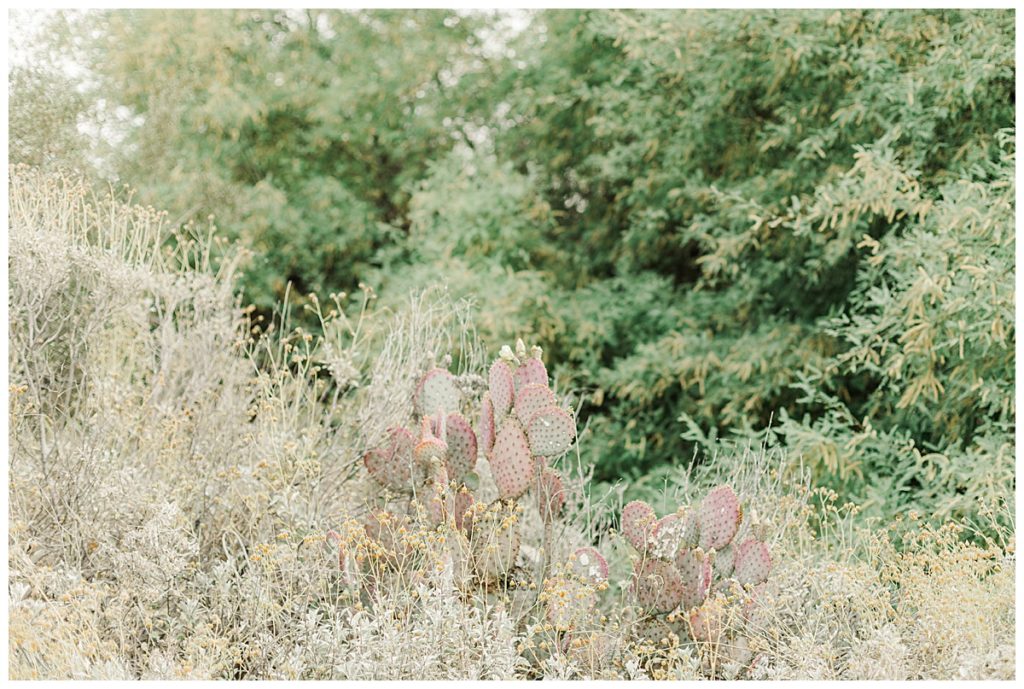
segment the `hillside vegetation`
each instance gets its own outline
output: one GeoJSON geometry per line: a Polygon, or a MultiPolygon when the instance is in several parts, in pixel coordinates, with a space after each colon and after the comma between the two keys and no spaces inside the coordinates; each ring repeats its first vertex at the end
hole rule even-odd
{"type": "Polygon", "coordinates": [[[948,679],[1013,677],[1015,616],[1014,13],[1007,11],[559,11],[517,13],[151,10],[56,14],[10,82],[9,274],[10,660],[11,678],[565,678],[948,679]],[[663,590],[687,565],[710,568],[699,595],[685,586],[667,610],[643,588],[652,575],[663,590]],[[705,536],[672,536],[669,558],[628,505],[647,504],[666,534],[696,514],[705,536]],[[714,543],[710,506],[726,483],[738,502],[729,537],[714,543]],[[569,436],[534,438],[536,409],[569,436]],[[594,551],[605,565],[599,577],[575,568],[594,551]],[[392,466],[407,438],[417,463],[392,466]],[[505,364],[516,378],[503,410],[505,364]]]}

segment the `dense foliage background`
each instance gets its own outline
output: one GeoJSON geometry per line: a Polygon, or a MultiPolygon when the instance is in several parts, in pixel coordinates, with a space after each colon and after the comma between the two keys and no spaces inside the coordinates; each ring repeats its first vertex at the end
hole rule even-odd
{"type": "Polygon", "coordinates": [[[268,315],[292,283],[291,300],[372,285],[384,303],[397,303],[412,289],[440,281],[479,304],[478,329],[494,346],[518,336],[541,342],[555,363],[558,385],[583,395],[581,448],[600,481],[630,480],[632,493],[657,484],[659,472],[715,450],[719,438],[770,439],[804,459],[820,482],[879,517],[914,509],[937,519],[972,515],[1012,496],[1014,476],[1014,19],[1012,11],[566,12],[502,15],[447,12],[124,11],[55,16],[30,64],[11,72],[11,162],[91,168],[96,179],[118,179],[178,222],[215,216],[218,231],[255,251],[242,279],[244,300],[268,315]],[[86,76],[68,77],[68,59],[86,76]]]}

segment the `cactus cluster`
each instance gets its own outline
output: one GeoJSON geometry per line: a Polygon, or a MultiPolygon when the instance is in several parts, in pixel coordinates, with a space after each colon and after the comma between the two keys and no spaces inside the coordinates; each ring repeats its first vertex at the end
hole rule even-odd
{"type": "MultiPolygon", "coordinates": [[[[385,506],[372,510],[363,528],[376,562],[393,571],[420,566],[408,539],[417,505],[430,527],[447,527],[440,534],[460,588],[475,584],[488,593],[512,590],[523,570],[516,565],[522,546],[521,517],[525,508],[535,505],[545,529],[544,554],[550,553],[550,530],[567,502],[563,478],[551,463],[571,447],[576,435],[575,418],[558,404],[538,347],[528,352],[520,340],[514,350],[506,345],[488,370],[486,390],[478,402],[475,428],[462,413],[470,406],[456,378],[445,368],[431,368],[420,379],[412,400],[416,432],[406,428],[390,429],[386,442],[363,455],[368,474],[385,490],[385,506]],[[478,459],[487,459],[498,497],[489,503],[479,497],[478,459]]],[[[753,655],[743,626],[750,623],[772,564],[767,545],[754,535],[733,488],[724,485],[711,490],[699,504],[659,517],[650,505],[636,500],[622,508],[620,532],[636,553],[629,591],[639,613],[634,629],[638,638],[659,639],[673,635],[720,659],[716,665],[733,667],[735,677],[751,666],[753,655]]],[[[561,652],[607,663],[617,642],[598,625],[598,592],[608,587],[608,564],[596,548],[578,548],[564,563],[542,566],[543,585],[536,595],[561,652]]],[[[338,555],[345,582],[355,580],[356,560],[342,548],[338,555]]],[[[724,674],[712,663],[711,674],[724,674]]]]}
{"type": "MultiPolygon", "coordinates": [[[[465,539],[466,555],[479,582],[501,581],[513,567],[520,549],[519,516],[523,509],[520,499],[531,490],[544,523],[552,523],[563,509],[566,500],[562,476],[547,462],[569,450],[575,437],[575,418],[558,404],[537,346],[528,353],[521,339],[515,349],[505,346],[489,370],[487,390],[480,401],[477,429],[462,415],[465,401],[456,376],[444,368],[432,367],[419,380],[412,401],[418,432],[402,427],[390,429],[386,443],[365,453],[363,461],[369,475],[392,495],[423,506],[432,525],[450,524],[458,539],[465,539]],[[489,505],[481,503],[473,494],[479,482],[475,472],[480,454],[487,458],[498,493],[498,500],[489,505]]],[[[375,513],[366,525],[367,536],[390,553],[386,561],[395,562],[405,555],[379,528],[380,513],[375,513]]]]}
{"type": "Polygon", "coordinates": [[[541,481],[556,493],[561,490],[561,477],[546,465],[548,458],[559,456],[569,449],[575,437],[575,422],[573,416],[559,406],[548,382],[548,375],[540,356],[541,350],[535,346],[528,357],[520,340],[515,354],[507,346],[490,368],[488,378],[489,388],[482,403],[480,425],[484,445],[501,499],[517,499],[535,483],[535,476],[543,477],[541,481]]]}
{"type": "Polygon", "coordinates": [[[771,559],[767,545],[749,533],[753,529],[745,528],[740,500],[730,486],[723,485],[712,489],[696,507],[681,507],[675,512],[659,518],[647,503],[636,501],[626,504],[621,513],[621,533],[637,552],[630,591],[643,614],[637,626],[638,636],[660,637],[670,632],[702,646],[706,657],[715,657],[717,666],[736,677],[749,667],[754,659],[743,626],[750,624],[771,568],[771,559]]]}

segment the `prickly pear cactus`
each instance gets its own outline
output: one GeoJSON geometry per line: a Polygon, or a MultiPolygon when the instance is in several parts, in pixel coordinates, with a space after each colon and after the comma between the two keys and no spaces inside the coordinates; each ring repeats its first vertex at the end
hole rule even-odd
{"type": "Polygon", "coordinates": [[[420,417],[432,416],[436,414],[458,411],[461,399],[461,393],[453,375],[447,370],[440,368],[434,368],[427,372],[420,381],[414,395],[414,408],[420,417]]]}
{"type": "Polygon", "coordinates": [[[474,568],[479,576],[486,581],[496,581],[506,576],[514,565],[521,546],[519,519],[522,508],[513,501],[500,500],[485,509],[472,512],[471,535],[474,568]]]}
{"type": "Polygon", "coordinates": [[[683,595],[683,582],[679,573],[671,563],[656,559],[642,558],[635,563],[633,583],[633,592],[638,603],[647,610],[657,613],[669,613],[678,606],[683,595]]]}
{"type": "Polygon", "coordinates": [[[654,510],[644,501],[632,501],[623,508],[620,523],[622,533],[625,537],[636,550],[642,553],[646,552],[649,546],[657,520],[654,510]]]}
{"type": "Polygon", "coordinates": [[[742,516],[739,500],[731,487],[724,485],[712,490],[704,499],[699,510],[698,518],[700,526],[699,546],[705,550],[713,548],[721,549],[728,545],[737,532],[742,516]]]}
{"type": "Polygon", "coordinates": [[[582,580],[594,584],[599,584],[608,580],[609,570],[606,559],[594,547],[584,547],[576,550],[571,557],[570,562],[574,574],[582,580]]]}
{"type": "MultiPolygon", "coordinates": [[[[467,474],[473,470],[477,462],[478,443],[476,434],[468,422],[461,414],[454,412],[447,415],[444,419],[443,430],[445,434],[442,439],[447,446],[446,465],[451,480],[461,483],[467,474]]],[[[442,424],[435,422],[436,433],[440,433],[442,424]]]]}
{"type": "Polygon", "coordinates": [[[515,390],[511,368],[505,360],[497,360],[491,367],[489,373],[489,389],[495,420],[506,416],[511,409],[514,400],[515,390]]]}
{"type": "Polygon", "coordinates": [[[514,383],[517,390],[520,390],[530,385],[538,385],[547,388],[549,384],[547,371],[543,363],[539,357],[540,352],[535,348],[534,355],[522,362],[516,370],[514,374],[514,383]]]}
{"type": "Polygon", "coordinates": [[[503,424],[497,436],[492,454],[491,465],[495,481],[502,499],[511,499],[518,498],[529,489],[534,475],[534,462],[530,453],[528,441],[517,421],[510,419],[503,424]]]}
{"type": "Polygon", "coordinates": [[[408,492],[412,490],[412,473],[413,451],[416,442],[412,434],[404,428],[395,428],[390,431],[389,440],[384,447],[371,450],[364,455],[363,461],[371,477],[384,487],[397,492],[408,492]]]}
{"type": "Polygon", "coordinates": [[[736,580],[745,585],[755,586],[767,580],[771,567],[771,559],[766,544],[753,539],[749,539],[735,547],[734,570],[736,580]]]}
{"type": "Polygon", "coordinates": [[[728,677],[739,677],[750,666],[749,641],[742,631],[757,613],[757,605],[770,572],[771,560],[767,545],[756,538],[736,539],[741,529],[743,513],[739,499],[731,487],[724,485],[712,489],[695,509],[681,507],[675,512],[659,519],[651,506],[639,501],[630,502],[620,516],[623,537],[638,551],[631,590],[636,603],[646,615],[641,620],[646,627],[659,628],[683,621],[679,631],[696,642],[703,657],[727,658],[727,665],[711,663],[712,668],[728,667],[728,677]]]}
{"type": "Polygon", "coordinates": [[[531,451],[536,455],[544,457],[552,457],[560,455],[570,448],[575,437],[576,432],[575,421],[572,415],[557,406],[548,406],[534,413],[527,425],[527,430],[531,451]]]}
{"type": "Polygon", "coordinates": [[[711,558],[700,549],[689,549],[683,548],[678,551],[675,560],[675,566],[680,575],[683,582],[683,594],[681,598],[679,607],[685,610],[689,610],[700,605],[706,598],[712,582],[712,571],[711,558]]]}
{"type": "Polygon", "coordinates": [[[520,339],[514,349],[505,345],[487,373],[487,386],[477,407],[472,409],[475,386],[461,383],[445,368],[431,368],[421,378],[412,397],[416,431],[401,428],[390,431],[386,443],[366,453],[363,460],[372,479],[386,488],[365,524],[365,549],[371,560],[384,563],[387,576],[411,584],[432,580],[464,590],[476,585],[485,597],[529,597],[528,610],[536,601],[523,578],[533,566],[546,578],[547,619],[561,634],[576,633],[579,646],[592,635],[590,629],[596,610],[597,592],[607,587],[608,565],[594,548],[579,549],[552,575],[547,557],[556,529],[552,528],[566,507],[565,479],[551,463],[570,449],[576,438],[575,416],[559,406],[538,347],[529,350],[520,339]],[[520,520],[525,507],[537,508],[543,528],[541,548],[522,549],[520,520]],[[482,453],[499,497],[489,504],[480,499],[481,480],[477,465],[482,453]],[[434,532],[424,540],[423,527],[434,532]]]}
{"type": "Polygon", "coordinates": [[[494,409],[489,390],[484,396],[481,405],[480,417],[478,429],[478,437],[480,446],[487,457],[491,456],[496,434],[494,409]]]}
{"type": "Polygon", "coordinates": [[[530,384],[517,389],[514,406],[516,415],[522,425],[526,426],[535,414],[545,409],[556,405],[555,395],[546,385],[530,384]]]}

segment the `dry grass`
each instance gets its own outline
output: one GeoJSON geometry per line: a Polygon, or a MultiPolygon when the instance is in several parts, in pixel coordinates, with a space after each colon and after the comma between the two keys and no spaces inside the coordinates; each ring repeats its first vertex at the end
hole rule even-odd
{"type": "MultiPolygon", "coordinates": [[[[163,214],[94,195],[75,179],[12,169],[10,235],[10,674],[12,678],[302,678],[306,679],[489,678],[694,678],[737,673],[713,651],[648,626],[628,604],[629,548],[609,531],[615,496],[592,496],[576,455],[567,516],[549,536],[529,502],[521,513],[524,547],[508,590],[468,585],[468,545],[461,533],[413,515],[388,527],[391,538],[370,539],[363,525],[369,509],[386,499],[362,471],[359,457],[411,414],[410,392],[424,367],[451,354],[468,398],[480,394],[485,351],[473,334],[471,312],[435,289],[416,296],[400,311],[377,310],[372,292],[307,301],[322,321],[322,337],[287,328],[286,314],[274,325],[250,321],[233,296],[232,277],[242,257],[212,243],[207,232],[167,228],[163,214]],[[606,554],[611,568],[610,586],[597,591],[600,607],[565,638],[545,618],[545,597],[561,595],[557,566],[575,547],[592,544],[606,554]]],[[[749,527],[768,540],[775,566],[750,637],[754,678],[1012,678],[1014,674],[1014,540],[965,540],[962,526],[866,525],[829,493],[813,489],[790,459],[759,447],[718,457],[699,471],[681,471],[667,483],[659,512],[692,500],[726,477],[746,502],[749,527]]],[[[481,461],[481,493],[495,494],[485,459],[481,461]]]]}

